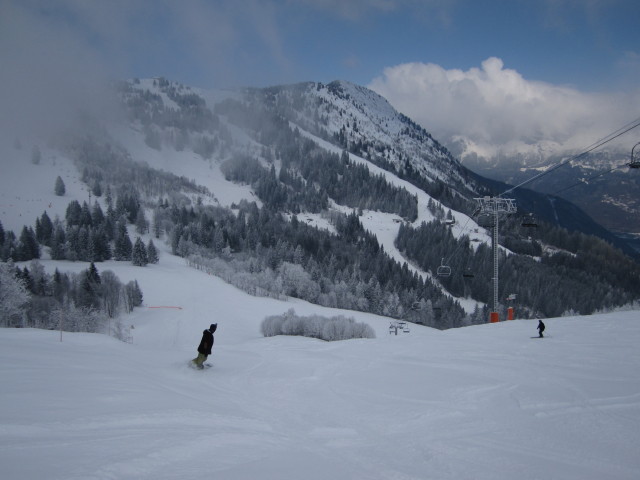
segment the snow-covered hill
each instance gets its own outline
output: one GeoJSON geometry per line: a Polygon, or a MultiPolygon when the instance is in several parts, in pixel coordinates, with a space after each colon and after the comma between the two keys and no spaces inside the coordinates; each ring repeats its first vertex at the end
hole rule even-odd
{"type": "MultiPolygon", "coordinates": [[[[144,305],[120,319],[131,330],[132,344],[103,335],[0,328],[0,479],[172,479],[207,476],[222,480],[254,478],[267,479],[494,479],[498,478],[635,479],[640,471],[638,456],[640,393],[637,312],[547,320],[549,339],[534,339],[536,322],[523,320],[443,331],[412,325],[410,333],[389,334],[390,319],[360,312],[333,310],[293,299],[286,301],[252,297],[206,273],[187,267],[184,259],[170,255],[168,246],[158,241],[160,263],[142,268],[114,260],[96,264],[100,272],[110,269],[124,282],[137,279],[144,294],[144,305]],[[281,314],[293,307],[298,315],[347,315],[373,326],[378,338],[328,343],[300,337],[261,337],[260,322],[268,315],[281,314]],[[199,372],[188,367],[203,330],[213,322],[219,323],[211,369],[199,372]]],[[[0,147],[3,169],[0,178],[0,219],[6,229],[18,232],[44,212],[62,218],[70,200],[86,201],[90,196],[70,158],[41,142],[39,164],[32,163],[33,144],[23,139],[21,148],[4,141],[0,147]],[[68,191],[63,198],[53,195],[55,176],[61,175],[68,191]]],[[[129,128],[112,132],[134,160],[196,181],[211,193],[202,200],[227,207],[243,199],[256,200],[250,188],[225,181],[220,171],[221,158],[204,159],[190,150],[149,149],[140,130],[129,128]]],[[[360,219],[390,255],[403,261],[393,243],[401,217],[365,210],[360,219]]],[[[417,196],[419,222],[430,219],[429,195],[354,153],[350,158],[417,196]]],[[[454,233],[472,232],[480,242],[488,239],[467,216],[455,212],[454,233]]],[[[81,272],[88,263],[46,260],[40,260],[48,271],[81,272]]],[[[300,124],[301,133],[327,149],[340,150],[300,124]]],[[[322,216],[303,212],[299,220],[331,228],[322,216]]],[[[231,141],[255,147],[245,135],[230,128],[231,141]]]]}
{"type": "MultiPolygon", "coordinates": [[[[137,279],[145,292],[145,305],[123,320],[134,327],[132,345],[101,335],[25,329],[0,329],[0,477],[4,479],[173,479],[203,476],[219,479],[462,479],[636,479],[640,468],[637,450],[640,437],[640,383],[638,379],[640,328],[637,312],[547,320],[547,339],[534,339],[536,322],[523,320],[444,331],[412,326],[410,333],[388,334],[388,318],[344,311],[375,328],[377,339],[326,342],[298,337],[260,337],[258,324],[266,316],[294,308],[297,314],[334,315],[336,311],[296,301],[285,302],[251,297],[163,252],[160,264],[141,269],[112,261],[100,267],[113,269],[122,280],[137,279]],[[187,367],[203,331],[211,322],[219,323],[211,368],[200,372],[187,367]]],[[[79,270],[87,266],[71,262],[64,267],[79,270]]]]}
{"type": "MultiPolygon", "coordinates": [[[[290,112],[293,127],[327,151],[340,154],[343,148],[323,139],[304,128],[317,129],[316,121],[318,116],[324,116],[323,126],[330,135],[337,134],[346,121],[356,130],[348,132],[349,142],[378,140],[384,145],[390,145],[383,155],[387,161],[398,165],[408,158],[417,170],[433,181],[446,182],[462,186],[466,184],[458,162],[427,133],[391,107],[385,99],[368,89],[346,82],[334,82],[328,85],[311,83],[256,91],[256,95],[267,95],[260,102],[279,104],[304,103],[294,114],[290,112]],[[401,133],[409,128],[415,130],[415,138],[401,133]]],[[[208,189],[213,195],[217,204],[227,207],[244,199],[261,203],[249,187],[226,181],[220,167],[226,156],[217,154],[208,160],[188,149],[178,151],[167,145],[160,149],[148,148],[143,130],[119,125],[111,132],[136,161],[191,179],[208,189]]],[[[398,215],[365,210],[361,220],[366,229],[375,235],[380,245],[401,264],[407,261],[394,244],[402,220],[398,215]]],[[[430,201],[441,204],[424,191],[362,156],[350,153],[350,160],[366,166],[373,175],[382,175],[388,183],[406,190],[417,199],[418,214],[413,226],[435,219],[427,206],[430,201]]],[[[463,213],[452,211],[455,222],[451,229],[456,237],[467,235],[474,242],[490,243],[490,239],[485,230],[479,227],[473,219],[463,213]]],[[[161,98],[167,108],[176,108],[175,102],[166,96],[159,80],[145,79],[131,85],[134,91],[146,91],[161,98]]],[[[193,90],[179,85],[186,92],[195,92],[206,101],[210,108],[226,98],[242,99],[238,92],[193,90]]],[[[232,133],[234,149],[260,152],[253,139],[232,125],[224,123],[232,133]]],[[[318,227],[326,227],[326,221],[318,214],[306,214],[301,217],[318,227]]],[[[468,313],[473,312],[477,302],[470,299],[458,298],[459,302],[468,313]]],[[[425,279],[432,276],[409,262],[409,268],[425,279]]],[[[348,213],[351,208],[334,204],[333,209],[348,213]]],[[[370,157],[374,152],[373,148],[362,153],[370,157]]]]}

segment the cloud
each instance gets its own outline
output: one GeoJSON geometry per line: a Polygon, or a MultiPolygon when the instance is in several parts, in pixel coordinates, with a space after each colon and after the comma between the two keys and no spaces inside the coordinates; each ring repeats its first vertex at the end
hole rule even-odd
{"type": "Polygon", "coordinates": [[[48,135],[77,118],[78,109],[104,115],[108,110],[107,105],[116,103],[107,95],[109,82],[135,76],[165,76],[197,86],[249,84],[293,69],[287,58],[278,26],[279,13],[270,2],[223,0],[212,2],[204,0],[187,0],[180,2],[165,0],[111,0],[107,2],[90,2],[82,0],[0,0],[0,125],[2,136],[9,138],[28,132],[48,135]]]}
{"type": "Polygon", "coordinates": [[[113,102],[106,95],[109,76],[104,61],[90,45],[83,41],[69,25],[72,19],[65,18],[56,23],[45,21],[48,14],[38,3],[26,1],[20,4],[4,1],[0,3],[0,100],[0,131],[5,138],[17,137],[27,132],[39,135],[48,135],[76,120],[79,110],[89,113],[106,115],[113,102]]]}
{"type": "Polygon", "coordinates": [[[357,22],[372,16],[385,15],[405,10],[410,12],[413,17],[418,19],[426,25],[436,23],[447,26],[451,25],[451,12],[461,0],[351,0],[347,1],[341,0],[286,0],[286,5],[308,7],[312,9],[326,12],[332,16],[352,22],[357,22]]]}
{"type": "Polygon", "coordinates": [[[640,90],[627,93],[585,93],[572,88],[526,79],[515,70],[506,68],[500,58],[490,57],[478,67],[467,70],[447,69],[431,63],[409,63],[386,68],[381,76],[374,79],[368,86],[389,100],[392,105],[419,123],[447,146],[456,146],[454,153],[462,155],[474,154],[486,158],[502,155],[538,152],[543,148],[547,154],[566,149],[581,149],[637,117],[640,110],[640,90]],[[464,150],[456,151],[462,143],[464,150]]]}
{"type": "Polygon", "coordinates": [[[210,86],[247,85],[255,84],[256,80],[281,75],[292,70],[293,66],[286,52],[286,43],[282,37],[280,25],[282,12],[273,3],[250,0],[239,2],[232,0],[221,0],[214,2],[203,0],[189,0],[185,2],[163,1],[164,10],[163,15],[169,24],[175,43],[183,45],[182,53],[188,58],[191,74],[201,78],[210,86]]]}
{"type": "Polygon", "coordinates": [[[405,0],[352,0],[348,1],[340,0],[289,0],[288,4],[297,4],[314,8],[319,10],[323,10],[342,18],[349,20],[357,20],[371,13],[386,13],[400,8],[403,4],[410,3],[405,0]]]}

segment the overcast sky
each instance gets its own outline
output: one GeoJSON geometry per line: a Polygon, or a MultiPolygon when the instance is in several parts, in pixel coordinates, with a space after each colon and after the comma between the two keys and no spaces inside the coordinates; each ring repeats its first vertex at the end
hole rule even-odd
{"type": "Polygon", "coordinates": [[[107,0],[0,0],[0,99],[16,104],[17,92],[33,92],[21,108],[36,111],[43,98],[54,99],[60,105],[72,105],[74,98],[84,103],[103,79],[162,76],[193,86],[211,88],[241,85],[264,86],[310,80],[328,82],[339,78],[372,88],[444,141],[461,134],[479,145],[496,146],[519,140],[529,144],[541,138],[578,144],[595,133],[619,126],[640,116],[640,0],[283,0],[107,0]]]}

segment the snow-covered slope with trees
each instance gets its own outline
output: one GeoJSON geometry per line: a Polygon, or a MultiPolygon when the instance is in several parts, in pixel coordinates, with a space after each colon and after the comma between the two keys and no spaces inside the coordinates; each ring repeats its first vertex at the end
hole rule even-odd
{"type": "MultiPolygon", "coordinates": [[[[350,84],[313,85],[314,96],[303,95],[301,107],[286,112],[297,95],[286,93],[280,110],[246,108],[254,101],[236,92],[195,95],[193,90],[160,79],[126,83],[121,91],[131,114],[127,121],[53,140],[4,139],[0,146],[3,170],[0,177],[1,265],[1,296],[0,323],[22,328],[0,328],[0,477],[10,479],[165,479],[208,476],[225,480],[251,478],[493,479],[498,478],[633,479],[640,469],[637,453],[640,397],[637,312],[546,319],[548,338],[534,340],[536,321],[522,320],[441,331],[411,322],[407,332],[390,333],[390,324],[402,318],[444,328],[486,321],[486,315],[468,315],[443,287],[461,290],[454,280],[433,282],[431,273],[444,254],[461,265],[473,259],[483,269],[488,236],[465,213],[443,207],[440,201],[465,203],[462,191],[473,187],[451,162],[453,190],[442,181],[448,156],[425,136],[421,141],[435,150],[413,166],[398,145],[416,141],[400,124],[384,100],[350,84]],[[304,337],[261,337],[261,320],[293,310],[299,316],[347,316],[371,326],[377,338],[328,342],[304,337]],[[200,372],[189,367],[202,332],[210,323],[219,323],[211,368],[200,372]],[[125,237],[143,246],[155,240],[160,261],[136,267],[136,246],[126,259],[119,243],[125,237]],[[318,106],[318,121],[304,115],[306,101],[335,102],[329,93],[345,100],[338,109],[318,106]],[[23,257],[34,235],[38,231],[40,260],[23,257]],[[53,239],[42,232],[45,212],[61,237],[53,239]],[[108,240],[110,258],[96,258],[102,237],[108,240]],[[127,298],[132,284],[141,287],[142,299],[127,298]],[[344,152],[340,132],[358,151],[344,152]],[[340,112],[348,117],[349,130],[338,128],[340,112]],[[59,175],[65,184],[64,195],[53,191],[59,175]],[[24,307],[25,289],[33,290],[29,307],[24,307]],[[423,175],[426,191],[413,183],[423,175]],[[459,260],[453,252],[469,252],[459,260]]],[[[633,302],[636,270],[604,245],[550,229],[546,234],[553,244],[504,235],[507,288],[525,284],[529,309],[609,306],[633,302]],[[587,264],[584,259],[598,258],[617,270],[587,264]]],[[[472,285],[463,285],[466,310],[473,310],[472,285]]],[[[486,290],[489,276],[484,274],[477,281],[486,290]]]]}
{"type": "MultiPolygon", "coordinates": [[[[113,269],[124,282],[136,278],[145,292],[145,304],[122,320],[133,327],[131,345],[103,335],[24,329],[0,329],[0,477],[7,479],[170,479],[205,476],[223,480],[252,478],[275,479],[456,479],[537,478],[633,480],[640,470],[637,448],[639,438],[640,396],[637,312],[546,320],[548,337],[534,340],[536,322],[524,320],[441,331],[414,325],[409,333],[388,334],[389,319],[361,313],[332,310],[298,301],[281,301],[248,296],[216,278],[185,266],[184,260],[163,252],[160,263],[143,269],[108,261],[102,268],[113,269]],[[372,325],[378,338],[332,342],[296,337],[260,337],[259,326],[263,317],[292,309],[299,315],[348,315],[372,325]],[[211,368],[200,372],[188,367],[203,330],[212,322],[218,322],[211,368]]],[[[80,270],[84,265],[73,263],[62,267],[80,270]]],[[[43,260],[48,269],[62,265],[43,260]]]]}
{"type": "MultiPolygon", "coordinates": [[[[119,122],[88,121],[68,134],[37,142],[28,138],[2,141],[2,154],[9,169],[0,181],[6,206],[25,195],[25,209],[4,209],[2,221],[10,233],[1,237],[1,259],[29,260],[36,248],[20,246],[39,234],[44,254],[57,259],[104,260],[112,257],[104,243],[126,243],[125,233],[140,235],[152,227],[155,240],[169,243],[173,252],[249,291],[294,296],[322,305],[367,311],[443,328],[486,322],[492,274],[487,232],[476,223],[474,197],[489,192],[481,180],[465,169],[423,129],[397,112],[379,95],[348,82],[310,83],[262,89],[204,92],[162,78],[122,82],[117,89],[125,111],[119,122]],[[70,189],[65,197],[51,193],[57,167],[70,189]],[[38,223],[55,223],[58,234],[53,247],[50,236],[38,232],[38,223]],[[434,275],[441,264],[451,266],[454,275],[444,278],[434,275]],[[73,199],[76,213],[85,208],[86,216],[70,215],[65,203],[73,199]],[[34,232],[20,229],[35,224],[34,232]]],[[[501,221],[501,279],[501,299],[516,293],[522,315],[556,316],[569,311],[588,313],[633,302],[638,298],[639,267],[611,248],[586,237],[557,230],[554,225],[542,225],[535,231],[523,232],[516,218],[501,221]]],[[[552,216],[580,225],[585,216],[572,206],[554,200],[552,216]]],[[[524,195],[522,205],[536,205],[535,197],[524,195]]],[[[123,245],[114,258],[127,258],[127,245],[123,245]]]]}

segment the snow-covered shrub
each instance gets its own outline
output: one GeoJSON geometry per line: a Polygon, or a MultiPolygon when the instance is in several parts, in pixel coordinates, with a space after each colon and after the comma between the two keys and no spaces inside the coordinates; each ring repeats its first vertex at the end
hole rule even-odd
{"type": "Polygon", "coordinates": [[[109,317],[102,311],[91,308],[83,307],[77,307],[74,303],[70,302],[56,308],[52,313],[52,318],[56,319],[59,323],[54,327],[59,330],[74,332],[105,333],[109,323],[109,317]]]}
{"type": "Polygon", "coordinates": [[[285,295],[305,299],[312,302],[316,301],[320,293],[320,289],[317,283],[312,280],[311,275],[300,265],[284,261],[280,266],[277,272],[282,283],[283,290],[285,295]]]}
{"type": "Polygon", "coordinates": [[[297,336],[301,336],[304,334],[304,330],[303,319],[295,316],[295,313],[293,309],[291,309],[286,312],[284,316],[284,320],[281,325],[281,334],[286,335],[297,336]]]}
{"type": "Polygon", "coordinates": [[[283,316],[279,315],[276,315],[267,317],[262,321],[261,326],[261,332],[263,336],[268,337],[277,335],[281,334],[281,326],[284,320],[283,316]]]}
{"type": "Polygon", "coordinates": [[[327,341],[334,341],[358,338],[375,338],[375,333],[371,326],[365,323],[357,322],[352,318],[341,316],[327,318],[316,315],[305,317],[300,317],[296,315],[294,309],[290,309],[282,315],[275,315],[266,317],[261,324],[261,332],[263,336],[288,335],[302,336],[321,339],[327,341]]]}
{"type": "Polygon", "coordinates": [[[313,315],[306,318],[303,324],[303,336],[315,338],[321,338],[322,331],[325,319],[317,315],[313,315]]]}
{"type": "Polygon", "coordinates": [[[4,327],[13,326],[21,326],[25,311],[25,307],[31,297],[23,282],[16,278],[14,271],[14,266],[12,262],[6,263],[2,262],[0,265],[0,326],[4,327]]]}

